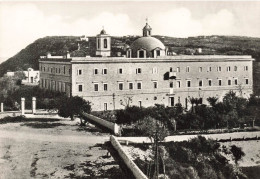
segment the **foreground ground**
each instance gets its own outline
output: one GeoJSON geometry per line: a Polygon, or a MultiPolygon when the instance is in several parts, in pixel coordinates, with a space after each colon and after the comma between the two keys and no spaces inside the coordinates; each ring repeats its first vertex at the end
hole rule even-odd
{"type": "Polygon", "coordinates": [[[98,129],[91,125],[84,127],[80,127],[77,123],[77,121],[71,121],[68,119],[53,119],[48,122],[44,121],[35,121],[15,123],[0,124],[0,179],[21,178],[97,178],[125,178],[121,170],[118,165],[110,155],[107,155],[108,151],[103,143],[109,139],[109,133],[103,133],[98,129]]]}

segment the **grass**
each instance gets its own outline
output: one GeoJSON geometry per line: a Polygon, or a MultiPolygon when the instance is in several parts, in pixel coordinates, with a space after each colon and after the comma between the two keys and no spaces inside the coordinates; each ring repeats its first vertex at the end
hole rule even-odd
{"type": "Polygon", "coordinates": [[[22,116],[19,116],[15,117],[7,117],[0,119],[0,124],[14,123],[29,122],[54,122],[62,120],[60,119],[44,118],[26,118],[22,116]]]}
{"type": "Polygon", "coordinates": [[[37,122],[33,123],[25,123],[21,124],[21,126],[25,126],[33,128],[52,128],[62,126],[66,126],[66,124],[58,123],[44,123],[37,122]]]}

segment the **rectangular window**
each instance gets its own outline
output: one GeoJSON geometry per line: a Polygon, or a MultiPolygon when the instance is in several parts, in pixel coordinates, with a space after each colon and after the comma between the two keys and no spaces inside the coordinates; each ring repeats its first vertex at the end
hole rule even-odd
{"type": "Polygon", "coordinates": [[[189,79],[187,82],[187,87],[191,87],[191,81],[189,79]]]}
{"type": "Polygon", "coordinates": [[[104,103],[104,111],[107,111],[107,108],[108,104],[106,103],[104,103]]]}
{"type": "Polygon", "coordinates": [[[141,74],[142,71],[141,68],[137,68],[136,71],[137,74],[141,74]]]}
{"type": "Polygon", "coordinates": [[[66,69],[64,65],[64,75],[66,71],[65,72],[66,69]]]}
{"type": "Polygon", "coordinates": [[[231,72],[231,67],[229,65],[227,68],[228,73],[230,70],[231,72]]]}
{"type": "Polygon", "coordinates": [[[219,86],[222,86],[222,80],[220,78],[218,81],[219,86]]]}
{"type": "Polygon", "coordinates": [[[247,79],[245,79],[245,83],[248,85],[249,84],[249,80],[247,79]]]}
{"type": "Polygon", "coordinates": [[[211,86],[212,86],[212,80],[210,78],[208,81],[208,85],[211,86]]]}
{"type": "Polygon", "coordinates": [[[173,82],[170,82],[169,86],[171,87],[169,88],[173,88],[173,82]]]}
{"type": "Polygon", "coordinates": [[[141,89],[142,87],[142,83],[141,82],[137,82],[137,89],[141,89]]]}
{"type": "Polygon", "coordinates": [[[238,85],[238,79],[235,79],[234,81],[235,85],[238,85]]]}
{"type": "Polygon", "coordinates": [[[231,85],[231,80],[228,80],[228,85],[231,85]]]}
{"type": "Polygon", "coordinates": [[[234,71],[237,71],[237,66],[234,66],[234,71]]]}
{"type": "Polygon", "coordinates": [[[43,67],[44,72],[45,71],[45,67],[43,67]]]}
{"type": "Polygon", "coordinates": [[[208,67],[208,71],[211,72],[212,71],[212,67],[208,67]]]}
{"type": "Polygon", "coordinates": [[[107,84],[103,84],[104,86],[104,91],[107,91],[108,87],[107,89],[107,84]]]}
{"type": "Polygon", "coordinates": [[[122,68],[119,68],[118,73],[120,74],[124,73],[123,72],[122,68]]]}
{"type": "Polygon", "coordinates": [[[78,85],[78,91],[81,92],[82,92],[83,87],[81,86],[83,85],[78,85]]]}
{"type": "Polygon", "coordinates": [[[61,72],[60,67],[59,69],[59,75],[61,72]]]}
{"type": "Polygon", "coordinates": [[[181,81],[177,81],[177,86],[175,87],[180,88],[181,86],[181,81]]]}
{"type": "Polygon", "coordinates": [[[153,74],[157,74],[158,72],[158,71],[157,67],[154,67],[152,71],[153,74]]]}
{"type": "Polygon", "coordinates": [[[202,72],[202,67],[199,67],[199,72],[202,72]]]}
{"type": "Polygon", "coordinates": [[[133,88],[133,83],[131,81],[129,84],[129,89],[132,90],[133,88]]]}
{"type": "Polygon", "coordinates": [[[154,89],[157,89],[158,87],[158,83],[157,82],[153,82],[154,89]]]}
{"type": "Polygon", "coordinates": [[[98,69],[94,69],[94,74],[97,75],[98,73],[98,69]]]}
{"type": "Polygon", "coordinates": [[[221,72],[219,71],[221,71],[221,67],[219,65],[217,68],[217,71],[221,72]]]}
{"type": "Polygon", "coordinates": [[[103,74],[107,74],[107,69],[103,69],[103,74]]]}
{"type": "Polygon", "coordinates": [[[55,71],[56,69],[56,73],[58,73],[58,69],[56,67],[55,71]]]}
{"type": "Polygon", "coordinates": [[[94,91],[98,91],[98,84],[94,84],[94,91]]]}
{"type": "Polygon", "coordinates": [[[142,105],[142,101],[138,101],[139,106],[141,109],[142,105]]]}
{"type": "Polygon", "coordinates": [[[188,65],[186,68],[186,72],[190,72],[190,67],[188,65]]]}
{"type": "Polygon", "coordinates": [[[180,72],[180,67],[177,67],[177,72],[180,72]]]}
{"type": "Polygon", "coordinates": [[[199,80],[199,86],[202,87],[203,85],[203,81],[201,80],[199,80]]]}
{"type": "Polygon", "coordinates": [[[82,70],[80,69],[77,70],[77,75],[82,75],[82,70]]]}
{"type": "Polygon", "coordinates": [[[119,83],[119,90],[123,90],[123,83],[119,83]]]}
{"type": "Polygon", "coordinates": [[[248,71],[248,66],[244,66],[244,71],[248,71]]]}

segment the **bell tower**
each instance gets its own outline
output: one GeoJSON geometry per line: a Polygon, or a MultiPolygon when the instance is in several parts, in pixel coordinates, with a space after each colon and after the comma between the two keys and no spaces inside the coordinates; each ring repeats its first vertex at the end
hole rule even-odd
{"type": "Polygon", "coordinates": [[[148,23],[148,18],[146,18],[146,24],[143,29],[143,36],[146,37],[151,36],[152,32],[152,29],[148,23]]]}
{"type": "Polygon", "coordinates": [[[105,30],[104,31],[104,27],[100,32],[101,33],[96,36],[96,56],[100,56],[104,57],[111,56],[111,36],[107,34],[105,30]]]}

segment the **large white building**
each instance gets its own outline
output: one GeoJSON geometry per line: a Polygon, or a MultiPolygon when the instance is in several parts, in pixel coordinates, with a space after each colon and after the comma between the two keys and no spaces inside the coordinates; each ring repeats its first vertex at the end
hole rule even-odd
{"type": "Polygon", "coordinates": [[[230,56],[208,55],[183,55],[167,56],[167,49],[161,41],[151,36],[152,29],[147,23],[143,29],[143,37],[138,38],[127,50],[126,57],[110,57],[111,51],[111,37],[103,30],[97,35],[96,44],[96,57],[70,57],[69,54],[65,57],[55,58],[51,56],[39,59],[41,75],[40,86],[47,89],[64,92],[69,96],[80,96],[92,103],[93,110],[110,110],[123,108],[129,101],[131,105],[135,105],[147,107],[156,104],[164,104],[167,106],[173,106],[177,103],[181,103],[184,107],[189,108],[190,104],[190,97],[201,98],[202,103],[207,104],[206,98],[215,96],[221,99],[228,91],[232,90],[245,97],[249,97],[252,92],[252,65],[253,59],[249,56],[230,56]]]}

